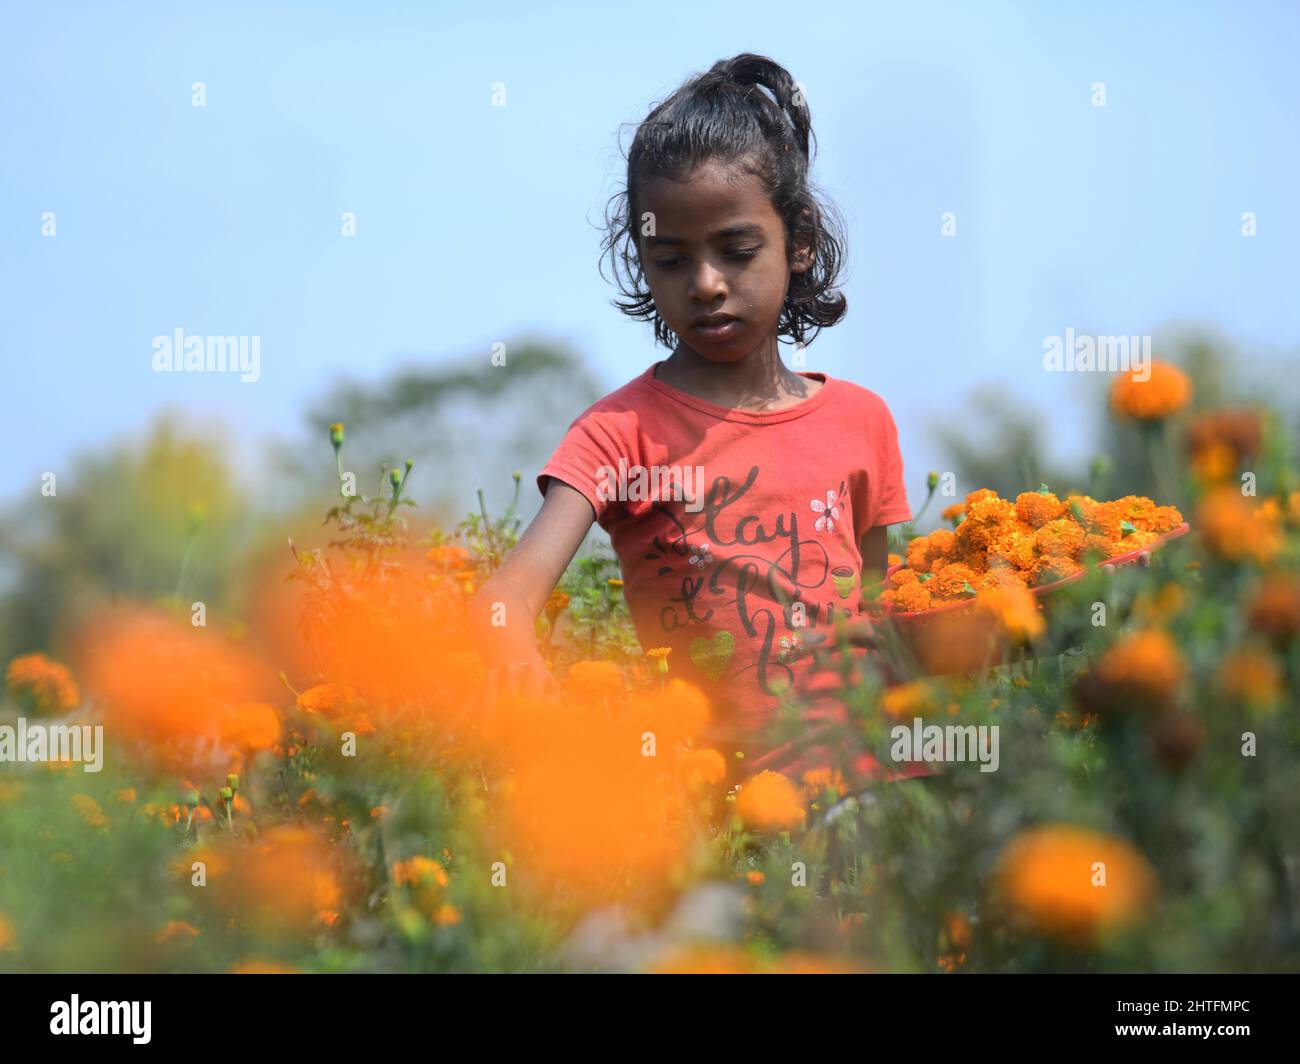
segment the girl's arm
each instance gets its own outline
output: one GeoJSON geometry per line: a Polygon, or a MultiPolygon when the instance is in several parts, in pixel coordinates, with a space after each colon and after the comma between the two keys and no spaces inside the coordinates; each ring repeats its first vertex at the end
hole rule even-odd
{"type": "Polygon", "coordinates": [[[552,477],[548,480],[543,506],[499,569],[478,592],[470,605],[470,620],[478,646],[489,669],[489,698],[504,692],[522,691],[536,697],[554,689],[554,682],[536,645],[536,618],[595,520],[592,506],[579,491],[552,477]]]}

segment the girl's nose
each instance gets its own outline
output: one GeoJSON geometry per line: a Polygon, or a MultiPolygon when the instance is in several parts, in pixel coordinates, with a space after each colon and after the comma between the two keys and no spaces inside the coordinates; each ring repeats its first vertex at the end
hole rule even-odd
{"type": "Polygon", "coordinates": [[[700,263],[692,275],[690,295],[693,300],[704,303],[712,303],[718,295],[726,295],[725,279],[723,273],[706,261],[700,263]]]}

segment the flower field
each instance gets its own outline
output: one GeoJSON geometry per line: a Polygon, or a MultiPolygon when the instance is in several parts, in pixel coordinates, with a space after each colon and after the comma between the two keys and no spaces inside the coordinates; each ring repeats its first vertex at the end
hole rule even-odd
{"type": "MultiPolygon", "coordinates": [[[[1125,380],[1111,392],[1111,415],[1137,426],[1157,490],[1150,496],[1034,487],[1008,499],[979,486],[948,500],[928,481],[945,525],[923,536],[905,526],[884,585],[864,589],[876,651],[851,655],[845,631],[823,659],[839,675],[843,719],[818,730],[835,763],[797,775],[747,770],[735,752],[704,741],[714,710],[663,648],[637,646],[614,560],[600,550],[575,560],[538,618],[537,639],[563,691],[559,698],[486,697],[486,673],[467,628],[467,605],[518,537],[514,503],[496,517],[484,506],[453,528],[427,528],[409,497],[412,463],[387,470],[373,495],[340,493],[314,543],[289,542],[278,578],[250,580],[244,617],[218,620],[173,597],[102,604],[52,647],[9,660],[0,723],[0,971],[476,971],[814,972],[1279,971],[1300,968],[1300,496],[1295,430],[1269,409],[1189,411],[1190,381],[1163,364],[1144,385],[1125,380]],[[972,761],[931,764],[925,777],[867,784],[854,771],[862,756],[893,762],[896,726],[919,719],[959,728],[998,729],[996,772],[972,761]],[[57,727],[102,731],[102,768],[51,754],[57,727]]],[[[770,739],[799,746],[810,734],[791,703],[770,739]]],[[[342,486],[346,431],[334,424],[328,438],[342,486]]]]}

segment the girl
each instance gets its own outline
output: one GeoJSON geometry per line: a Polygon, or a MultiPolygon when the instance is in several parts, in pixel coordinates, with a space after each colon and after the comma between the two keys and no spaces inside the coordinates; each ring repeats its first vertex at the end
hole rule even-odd
{"type": "Polygon", "coordinates": [[[534,640],[535,620],[594,520],[608,532],[621,565],[628,607],[643,648],[670,646],[669,668],[709,693],[716,718],[713,739],[745,754],[747,767],[790,767],[789,748],[772,751],[764,736],[785,691],[793,689],[807,717],[834,711],[832,672],[816,669],[812,651],[837,622],[858,612],[861,583],[884,576],[888,524],[911,520],[894,420],[879,395],[846,381],[787,368],[778,352],[778,337],[792,338],[801,364],[803,344],[844,317],[847,302],[835,287],[843,256],[842,230],[809,183],[810,114],[788,71],[769,59],[746,52],[688,81],[641,122],[628,154],[626,189],[611,202],[605,246],[625,301],[615,303],[626,315],[653,323],[656,339],[672,352],[576,418],[536,480],[545,502],[517,546],[472,604],[496,686],[537,695],[555,688],[534,640]]]}

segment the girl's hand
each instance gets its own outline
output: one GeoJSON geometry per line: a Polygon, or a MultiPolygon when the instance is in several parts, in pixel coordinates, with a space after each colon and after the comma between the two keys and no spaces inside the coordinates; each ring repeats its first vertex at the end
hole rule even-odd
{"type": "Polygon", "coordinates": [[[526,697],[540,699],[558,697],[560,687],[539,654],[532,658],[489,667],[486,684],[486,702],[489,710],[495,710],[502,699],[513,697],[526,697]]]}

